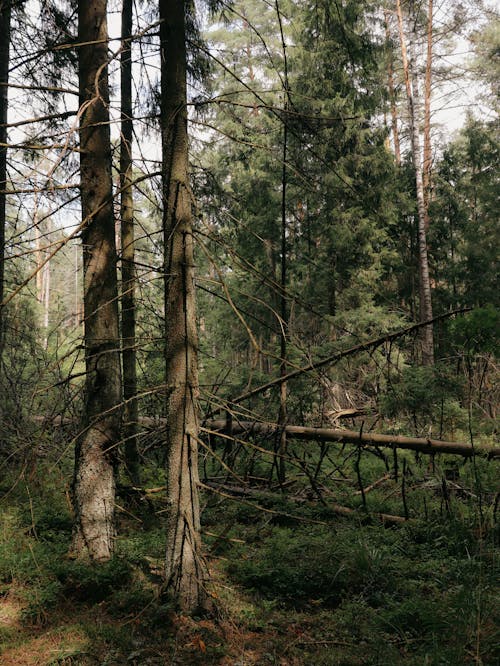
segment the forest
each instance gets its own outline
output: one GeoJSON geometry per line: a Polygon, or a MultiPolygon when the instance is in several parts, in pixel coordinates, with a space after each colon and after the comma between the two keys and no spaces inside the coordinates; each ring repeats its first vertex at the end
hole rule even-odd
{"type": "Polygon", "coordinates": [[[266,666],[494,666],[499,663],[498,403],[500,11],[493,0],[0,0],[0,663],[4,666],[266,666]]]}

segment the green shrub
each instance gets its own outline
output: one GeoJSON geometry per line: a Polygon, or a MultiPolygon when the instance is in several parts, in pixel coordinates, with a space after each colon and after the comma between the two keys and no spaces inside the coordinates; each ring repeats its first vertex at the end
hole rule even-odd
{"type": "Polygon", "coordinates": [[[53,569],[54,575],[62,585],[65,596],[81,601],[92,602],[97,602],[105,600],[116,590],[121,589],[128,584],[131,578],[131,567],[126,561],[117,557],[115,557],[108,562],[96,564],[84,562],[67,560],[56,563],[53,569]]]}
{"type": "Polygon", "coordinates": [[[28,588],[24,595],[27,603],[21,613],[21,619],[25,624],[44,625],[48,618],[48,613],[56,607],[59,602],[62,589],[62,585],[57,581],[41,581],[41,582],[28,588]]]}
{"type": "Polygon", "coordinates": [[[316,526],[304,531],[296,531],[286,528],[276,528],[271,536],[248,554],[248,546],[240,551],[240,557],[232,558],[228,571],[240,582],[258,591],[266,597],[278,598],[288,603],[300,605],[308,601],[321,602],[329,606],[336,606],[346,593],[364,592],[368,593],[378,587],[385,588],[388,571],[387,554],[384,549],[366,538],[367,532],[356,537],[356,531],[351,529],[335,531],[330,528],[316,526]]]}

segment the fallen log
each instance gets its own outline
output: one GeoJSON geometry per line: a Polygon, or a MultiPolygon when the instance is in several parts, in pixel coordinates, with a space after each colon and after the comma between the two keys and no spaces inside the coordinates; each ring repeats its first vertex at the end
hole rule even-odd
{"type": "Polygon", "coordinates": [[[340,429],[319,428],[302,426],[281,426],[277,424],[246,421],[233,421],[229,434],[227,430],[227,423],[224,419],[206,422],[206,427],[200,430],[214,434],[218,432],[225,435],[254,434],[269,436],[275,436],[284,430],[288,439],[307,440],[326,442],[334,442],[366,446],[385,447],[411,450],[426,454],[442,453],[460,455],[464,457],[471,457],[475,455],[485,456],[492,459],[500,457],[500,447],[488,447],[463,443],[438,440],[427,438],[406,437],[397,435],[366,433],[340,429]]]}
{"type": "MultiPolygon", "coordinates": [[[[369,512],[364,514],[357,510],[327,501],[325,506],[334,513],[340,515],[347,517],[357,517],[363,522],[370,522],[374,517],[386,525],[399,525],[408,522],[407,518],[401,516],[376,512],[369,512]]],[[[249,497],[257,499],[283,499],[283,496],[276,493],[245,487],[241,487],[230,484],[219,484],[207,481],[200,486],[218,492],[222,492],[227,496],[231,496],[235,498],[242,497],[249,497]]],[[[304,499],[286,495],[286,499],[294,503],[305,503],[304,499]]],[[[281,514],[290,517],[294,517],[289,514],[281,514]]],[[[275,513],[280,514],[277,510],[275,513]]],[[[296,519],[300,520],[300,516],[296,519]]]]}
{"type": "MultiPolygon", "coordinates": [[[[281,433],[284,429],[288,439],[343,443],[364,446],[387,447],[393,449],[406,449],[432,455],[439,453],[458,455],[465,457],[471,457],[477,455],[491,459],[500,458],[500,447],[490,447],[482,445],[472,445],[461,442],[454,442],[425,438],[408,437],[397,435],[359,432],[350,430],[289,425],[285,426],[277,424],[248,421],[232,421],[228,432],[226,420],[212,420],[206,422],[200,431],[212,434],[219,434],[227,436],[243,434],[256,434],[271,437],[281,433]]],[[[160,417],[139,417],[138,424],[148,429],[154,429],[164,427],[167,419],[160,417]]],[[[75,421],[69,418],[33,416],[32,419],[36,422],[58,426],[70,424],[75,421]]]]}

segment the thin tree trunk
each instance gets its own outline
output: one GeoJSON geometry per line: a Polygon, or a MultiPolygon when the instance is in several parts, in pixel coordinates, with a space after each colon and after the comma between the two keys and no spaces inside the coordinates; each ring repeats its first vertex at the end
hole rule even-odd
{"type": "MultiPolygon", "coordinates": [[[[401,46],[403,66],[407,96],[413,162],[415,174],[418,216],[418,247],[419,269],[420,307],[420,317],[422,321],[432,319],[432,305],[426,235],[426,215],[422,173],[418,119],[418,89],[415,72],[410,71],[411,64],[408,58],[406,47],[403,24],[403,19],[400,0],[396,0],[399,34],[401,46]]],[[[423,328],[422,341],[422,364],[428,366],[433,365],[434,361],[433,326],[429,325],[423,328]]]]}
{"type": "Polygon", "coordinates": [[[4,296],[5,262],[6,193],[7,181],[7,123],[8,101],[9,64],[11,23],[11,0],[0,0],[0,374],[1,372],[4,343],[4,308],[3,304],[4,296]]]}
{"type": "MultiPolygon", "coordinates": [[[[281,289],[280,306],[280,377],[284,377],[287,373],[287,341],[289,321],[286,295],[287,277],[286,205],[286,191],[287,177],[286,170],[287,148],[287,128],[286,115],[287,103],[285,99],[285,108],[283,131],[283,154],[282,177],[281,224],[281,274],[280,285],[281,289]]],[[[278,479],[280,484],[284,483],[286,479],[285,458],[287,447],[287,439],[285,426],[287,421],[287,384],[284,380],[280,385],[280,403],[278,419],[278,423],[283,426],[279,434],[278,459],[278,479]]],[[[289,91],[285,91],[286,96],[289,91]]]]}
{"type": "Polygon", "coordinates": [[[431,144],[431,97],[432,75],[432,57],[433,35],[433,0],[429,0],[428,9],[427,42],[427,52],[425,81],[424,102],[424,127],[423,168],[423,182],[426,222],[426,230],[428,230],[429,224],[428,210],[430,200],[431,178],[432,155],[431,144]]]}
{"type": "MultiPolygon", "coordinates": [[[[43,321],[42,325],[43,329],[43,341],[44,347],[46,350],[48,343],[48,332],[50,320],[50,305],[51,283],[51,274],[50,267],[51,263],[49,259],[44,265],[42,269],[42,299],[41,299],[43,310],[43,321]]],[[[52,230],[52,223],[50,218],[47,218],[46,222],[47,234],[47,238],[49,238],[52,230]]]]}
{"type": "MultiPolygon", "coordinates": [[[[280,285],[281,289],[280,304],[280,377],[284,377],[287,373],[287,347],[289,331],[289,317],[286,292],[287,286],[287,227],[286,214],[287,192],[287,170],[286,166],[288,146],[288,127],[287,120],[289,101],[288,65],[285,39],[283,29],[281,14],[278,0],[274,0],[279,24],[284,66],[283,143],[282,155],[281,212],[281,268],[280,285]]],[[[285,426],[287,421],[287,382],[283,380],[280,384],[280,404],[278,422],[282,427],[280,434],[278,453],[278,478],[280,485],[286,481],[285,457],[287,448],[287,438],[285,426]]]]}
{"type": "Polygon", "coordinates": [[[85,44],[79,48],[79,77],[80,93],[81,199],[83,220],[88,220],[82,232],[84,268],[84,300],[86,387],[82,432],[77,442],[73,488],[75,520],[72,548],[72,556],[100,561],[109,559],[113,551],[115,484],[115,449],[119,441],[121,389],[115,232],[112,196],[111,153],[108,106],[109,96],[107,76],[108,42],[106,11],[107,0],[80,0],[78,8],[79,27],[78,42],[85,44]]]}
{"type": "Polygon", "coordinates": [[[167,449],[167,492],[168,496],[166,569],[167,583],[177,604],[182,610],[191,611],[209,605],[205,587],[206,570],[201,554],[198,463],[197,444],[199,427],[197,402],[199,393],[197,355],[198,345],[196,323],[191,194],[188,173],[188,158],[185,13],[188,5],[182,0],[160,0],[161,80],[161,132],[162,140],[164,260],[165,280],[165,346],[167,401],[166,445],[167,449]]]}
{"type": "Polygon", "coordinates": [[[132,150],[133,134],[131,33],[132,35],[132,0],[123,0],[122,15],[121,92],[121,126],[120,171],[121,207],[122,287],[121,301],[122,309],[122,347],[124,410],[125,465],[133,485],[140,485],[139,462],[137,439],[138,406],[136,398],[137,390],[136,357],[135,251],[133,194],[132,187],[132,150]]]}
{"type": "MultiPolygon", "coordinates": [[[[393,57],[391,48],[388,65],[388,81],[389,97],[391,112],[391,121],[394,151],[396,165],[399,167],[401,164],[401,155],[398,126],[398,119],[394,81],[393,57]]],[[[389,14],[387,10],[384,10],[385,30],[387,44],[389,45],[390,39],[389,14]]]]}

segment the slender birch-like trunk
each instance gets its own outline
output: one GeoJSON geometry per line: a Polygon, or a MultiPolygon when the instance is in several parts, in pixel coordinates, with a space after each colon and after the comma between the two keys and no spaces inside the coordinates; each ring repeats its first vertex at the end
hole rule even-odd
{"type": "MultiPolygon", "coordinates": [[[[407,97],[412,153],[415,177],[418,217],[418,250],[420,305],[420,317],[422,321],[432,319],[432,304],[426,234],[426,213],[422,173],[419,130],[418,123],[418,110],[419,106],[418,89],[415,72],[408,57],[404,32],[402,11],[400,0],[396,0],[399,33],[405,82],[407,97]]],[[[434,364],[433,326],[429,325],[424,327],[421,340],[422,348],[422,364],[429,366],[434,364]]],[[[410,39],[410,50],[413,45],[410,39]]]]}
{"type": "Polygon", "coordinates": [[[124,415],[125,465],[131,481],[136,486],[140,485],[139,460],[137,440],[138,406],[136,398],[137,388],[136,353],[135,252],[134,219],[134,207],[132,185],[132,170],[133,166],[132,155],[133,130],[132,109],[132,71],[131,42],[133,9],[132,0],[123,0],[122,20],[121,87],[121,132],[120,155],[121,223],[121,264],[122,272],[121,313],[124,415]]]}
{"type": "Polygon", "coordinates": [[[166,567],[167,583],[177,604],[182,610],[191,611],[208,606],[208,598],[205,588],[206,569],[201,554],[198,460],[197,445],[199,427],[197,402],[199,393],[197,355],[198,345],[196,322],[191,194],[188,172],[188,157],[185,14],[188,4],[182,0],[160,0],[161,80],[161,115],[165,292],[165,345],[167,404],[166,444],[167,450],[167,491],[168,497],[166,567]]]}
{"type": "Polygon", "coordinates": [[[111,154],[109,123],[109,98],[107,74],[108,53],[107,0],[80,0],[78,8],[79,76],[80,102],[80,153],[82,218],[86,223],[82,232],[84,275],[84,330],[86,374],[85,401],[81,435],[77,441],[73,487],[75,523],[71,552],[74,557],[103,561],[109,559],[113,553],[115,485],[115,451],[119,442],[121,389],[115,232],[112,195],[111,154]]]}

